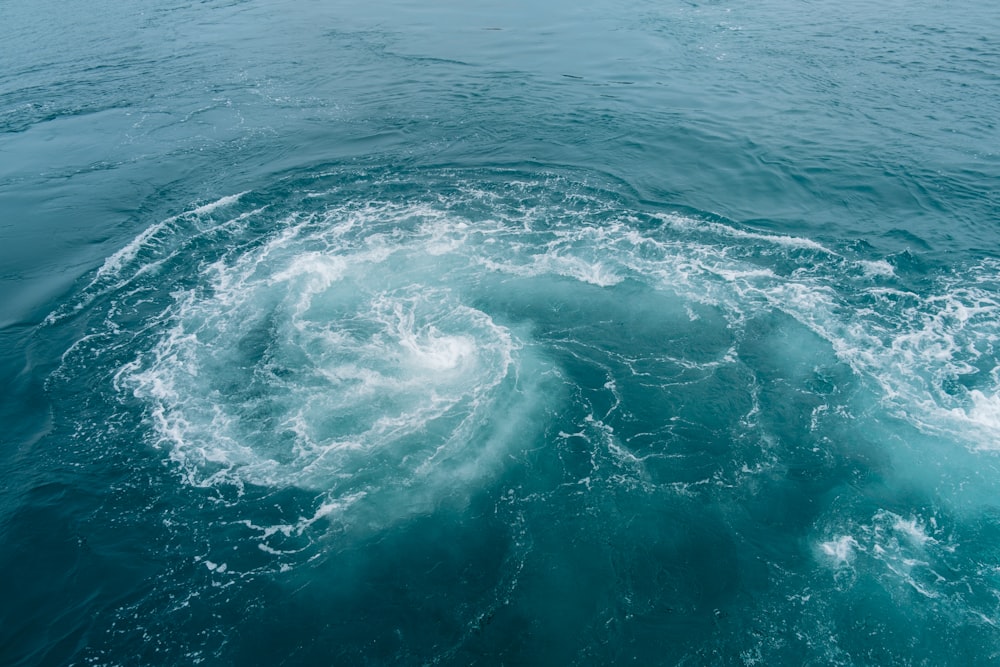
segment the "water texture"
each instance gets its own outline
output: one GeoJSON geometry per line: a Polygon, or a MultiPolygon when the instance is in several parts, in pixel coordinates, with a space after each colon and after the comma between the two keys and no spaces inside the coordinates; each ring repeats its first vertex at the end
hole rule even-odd
{"type": "Polygon", "coordinates": [[[15,665],[291,664],[991,665],[1000,660],[1000,130],[1000,13],[983,3],[648,2],[569,4],[199,2],[71,5],[13,0],[0,4],[0,364],[4,385],[0,503],[0,663],[15,665]]]}

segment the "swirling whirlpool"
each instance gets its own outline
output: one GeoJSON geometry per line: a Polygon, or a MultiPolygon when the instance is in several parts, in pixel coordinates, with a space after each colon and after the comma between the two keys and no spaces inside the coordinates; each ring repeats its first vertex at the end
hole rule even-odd
{"type": "Polygon", "coordinates": [[[885,256],[863,243],[826,244],[641,204],[593,175],[439,170],[408,179],[385,172],[336,170],[222,198],[154,224],[108,260],[74,302],[50,316],[49,326],[78,327],[82,333],[49,383],[58,390],[86,384],[88,411],[62,416],[68,433],[90,460],[113,460],[123,479],[104,507],[132,525],[159,516],[163,549],[175,555],[148,594],[119,612],[143,618],[166,655],[226,655],[224,632],[194,641],[177,628],[212,609],[211,599],[240,590],[264,610],[269,593],[250,593],[250,581],[327,583],[325,613],[336,620],[323,635],[342,657],[369,655],[378,641],[385,659],[462,662],[471,655],[623,659],[626,654],[705,660],[723,650],[759,661],[878,659],[878,640],[867,646],[848,609],[882,607],[873,637],[899,636],[913,627],[997,648],[998,584],[990,537],[997,523],[983,518],[995,489],[993,452],[1000,444],[997,265],[989,261],[950,272],[927,273],[907,253],[885,256]],[[403,570],[411,592],[443,569],[449,571],[449,593],[369,595],[357,587],[403,570]],[[434,620],[407,635],[393,621],[417,598],[434,620]],[[892,605],[916,596],[924,605],[892,605]],[[389,553],[410,553],[405,565],[389,553]]]}

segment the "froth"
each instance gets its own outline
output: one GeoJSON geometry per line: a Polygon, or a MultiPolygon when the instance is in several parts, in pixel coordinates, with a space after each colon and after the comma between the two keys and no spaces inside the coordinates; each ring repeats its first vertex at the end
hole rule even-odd
{"type": "Polygon", "coordinates": [[[222,197],[212,202],[194,208],[178,215],[170,217],[149,227],[122,248],[107,258],[96,274],[98,279],[118,272],[126,265],[136,258],[140,250],[159,234],[163,232],[179,218],[187,216],[205,216],[222,207],[230,205],[236,202],[248,192],[244,192],[222,197]]]}
{"type": "MultiPolygon", "coordinates": [[[[535,364],[513,331],[464,301],[460,284],[453,284],[440,269],[457,256],[461,267],[462,227],[446,221],[433,225],[426,221],[416,232],[386,234],[384,226],[368,223],[365,235],[353,235],[342,226],[316,225],[316,219],[296,219],[252,250],[212,262],[204,270],[204,286],[176,292],[174,302],[162,315],[166,332],[151,350],[121,370],[118,383],[145,401],[160,443],[194,486],[235,485],[292,486],[324,493],[340,513],[378,514],[385,521],[428,508],[494,469],[506,448],[529,426],[537,405],[537,381],[523,371],[535,364]],[[492,414],[501,409],[513,420],[498,426],[492,414]],[[445,235],[451,250],[441,253],[445,235]]],[[[379,210],[378,216],[412,218],[415,210],[379,210]]]]}
{"type": "Polygon", "coordinates": [[[988,395],[978,390],[971,390],[969,394],[970,404],[968,408],[955,408],[950,412],[954,418],[961,422],[966,422],[977,431],[982,432],[984,437],[978,444],[978,448],[994,450],[1000,449],[1000,395],[994,394],[988,395]]]}
{"type": "Polygon", "coordinates": [[[854,558],[855,554],[859,547],[857,540],[851,535],[841,535],[831,540],[820,543],[819,548],[821,553],[832,562],[834,566],[839,567],[849,565],[854,558]]]}
{"type": "Polygon", "coordinates": [[[858,576],[874,576],[891,593],[898,595],[911,591],[926,599],[942,601],[942,612],[966,614],[973,608],[978,614],[978,595],[974,589],[989,590],[993,583],[986,578],[973,577],[957,583],[955,577],[975,572],[977,568],[956,567],[956,546],[948,540],[936,517],[905,516],[883,509],[877,511],[868,522],[852,525],[850,534],[819,543],[819,550],[834,569],[850,565],[858,576]]]}

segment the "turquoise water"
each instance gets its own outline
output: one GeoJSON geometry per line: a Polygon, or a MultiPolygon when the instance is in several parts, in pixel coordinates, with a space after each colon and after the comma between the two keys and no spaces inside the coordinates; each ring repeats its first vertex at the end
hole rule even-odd
{"type": "Polygon", "coordinates": [[[0,410],[0,663],[13,665],[350,664],[525,665],[988,665],[1000,662],[1000,65],[1000,12],[987,3],[890,0],[886,3],[747,2],[493,3],[148,2],[75,4],[8,0],[0,4],[0,371],[5,391],[0,410]]]}

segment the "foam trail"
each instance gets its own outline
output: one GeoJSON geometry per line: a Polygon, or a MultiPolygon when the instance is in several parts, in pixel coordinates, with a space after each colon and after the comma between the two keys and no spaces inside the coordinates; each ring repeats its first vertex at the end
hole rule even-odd
{"type": "Polygon", "coordinates": [[[90,285],[91,287],[99,280],[109,275],[118,273],[125,265],[134,260],[141,248],[147,244],[153,237],[166,229],[176,218],[171,217],[152,225],[141,233],[125,246],[107,258],[97,272],[95,279],[90,285]]]}
{"type": "MultiPolygon", "coordinates": [[[[160,240],[175,237],[182,232],[177,228],[180,221],[186,219],[199,219],[223,207],[234,204],[250,191],[245,191],[232,195],[225,196],[177,215],[171,216],[149,226],[124,246],[106,258],[87,285],[82,289],[77,299],[60,307],[47,315],[43,324],[50,326],[70,315],[81,312],[103,293],[122,288],[142,273],[153,272],[173,255],[161,252],[156,258],[144,263],[125,279],[119,279],[143,252],[152,252],[160,240]]],[[[261,209],[238,215],[233,221],[240,221],[253,214],[265,210],[261,209]]],[[[205,231],[195,229],[192,234],[199,237],[205,231]]]]}
{"type": "Polygon", "coordinates": [[[245,191],[237,194],[225,196],[177,215],[169,217],[152,225],[142,232],[125,246],[109,256],[98,270],[95,280],[91,285],[106,276],[116,274],[127,264],[134,260],[141,249],[145,246],[157,235],[164,231],[179,218],[186,216],[203,216],[213,212],[218,209],[235,203],[249,192],[245,191]]]}

